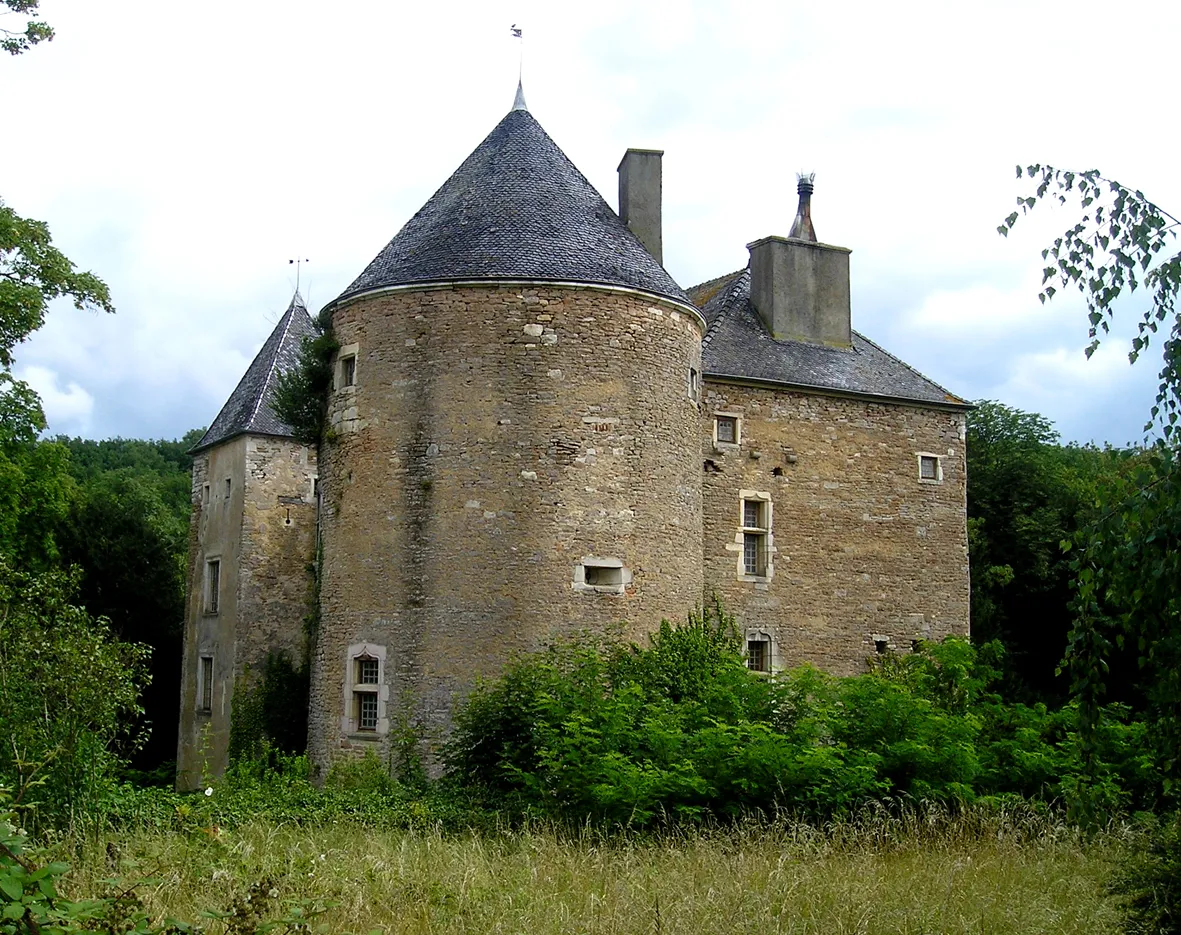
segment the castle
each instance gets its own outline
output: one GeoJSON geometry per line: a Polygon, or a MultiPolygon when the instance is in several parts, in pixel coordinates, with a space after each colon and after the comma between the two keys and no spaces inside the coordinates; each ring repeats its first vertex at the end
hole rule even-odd
{"type": "Polygon", "coordinates": [[[510,654],[589,631],[620,631],[634,641],[717,595],[737,618],[751,668],[768,672],[808,661],[840,675],[860,671],[874,652],[909,651],[916,640],[969,632],[969,590],[966,515],[965,403],[850,328],[849,251],[817,241],[810,214],[811,179],[799,180],[800,207],[788,234],[753,241],[747,268],[684,291],[661,266],[661,152],[628,149],[619,168],[618,216],[530,115],[519,88],[514,107],[328,310],[337,341],[325,436],[317,449],[297,442],[272,410],[277,374],[296,364],[302,339],[315,331],[298,293],[195,450],[177,784],[188,789],[226,765],[234,693],[256,675],[270,652],[310,653],[309,754],[318,767],[367,751],[389,753],[391,723],[406,715],[434,735],[445,731],[454,702],[482,675],[495,675],[510,654]]]}

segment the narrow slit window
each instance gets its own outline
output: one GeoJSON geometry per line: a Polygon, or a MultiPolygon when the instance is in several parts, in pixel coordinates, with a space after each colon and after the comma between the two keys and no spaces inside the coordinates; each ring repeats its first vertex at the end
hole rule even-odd
{"type": "Polygon", "coordinates": [[[742,522],[743,570],[746,575],[761,577],[767,576],[768,566],[768,505],[767,501],[747,499],[742,502],[742,522]]]}
{"type": "Polygon", "coordinates": [[[212,656],[201,656],[199,660],[198,687],[198,711],[207,713],[212,711],[213,691],[213,670],[214,660],[212,656]]]}
{"type": "Polygon", "coordinates": [[[216,614],[219,610],[220,580],[220,560],[213,559],[206,562],[205,613],[216,614]]]}
{"type": "Polygon", "coordinates": [[[356,355],[350,355],[341,359],[341,387],[354,386],[356,382],[356,355]]]}
{"type": "Polygon", "coordinates": [[[227,500],[231,497],[232,485],[232,478],[226,478],[224,482],[224,495],[227,500]]]}
{"type": "Polygon", "coordinates": [[[207,506],[210,501],[210,485],[207,483],[202,486],[202,496],[201,500],[203,506],[207,506]]]}

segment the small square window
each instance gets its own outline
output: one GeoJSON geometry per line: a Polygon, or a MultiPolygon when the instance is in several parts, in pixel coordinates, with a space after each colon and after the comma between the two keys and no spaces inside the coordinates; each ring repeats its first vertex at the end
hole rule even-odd
{"type": "Polygon", "coordinates": [[[341,370],[341,378],[340,382],[342,387],[354,386],[356,381],[356,355],[350,355],[341,358],[340,364],[341,370]]]}
{"type": "Polygon", "coordinates": [[[212,656],[200,656],[198,670],[198,711],[205,713],[212,712],[213,688],[213,670],[214,660],[212,656]]]}
{"type": "Polygon", "coordinates": [[[919,476],[920,480],[937,482],[942,479],[941,475],[940,460],[938,456],[930,455],[919,455],[919,476]]]}
{"type": "Polygon", "coordinates": [[[889,642],[888,638],[875,638],[874,640],[875,652],[879,655],[886,655],[889,651],[889,642]]]}
{"type": "Polygon", "coordinates": [[[737,417],[729,416],[716,416],[715,421],[716,442],[724,444],[738,444],[738,421],[737,417]]]}
{"type": "Polygon", "coordinates": [[[357,684],[364,685],[375,685],[379,684],[379,663],[377,659],[373,658],[357,658],[357,684]]]}
{"type": "Polygon", "coordinates": [[[357,726],[359,731],[376,731],[378,726],[378,698],[376,692],[354,692],[357,711],[357,726]]]}
{"type": "Polygon", "coordinates": [[[220,575],[220,559],[210,559],[206,564],[204,603],[204,611],[209,614],[217,614],[219,609],[220,575]]]}
{"type": "Polygon", "coordinates": [[[748,639],[747,644],[747,665],[750,670],[758,672],[771,672],[771,645],[769,640],[761,639],[748,639]]]}

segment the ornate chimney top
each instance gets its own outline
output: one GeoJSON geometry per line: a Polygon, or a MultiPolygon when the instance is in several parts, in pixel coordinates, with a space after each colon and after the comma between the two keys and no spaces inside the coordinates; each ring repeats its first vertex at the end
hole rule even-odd
{"type": "Polygon", "coordinates": [[[815,173],[801,173],[797,174],[798,182],[797,187],[799,202],[796,216],[788,236],[791,239],[798,239],[816,242],[817,238],[810,215],[810,201],[814,188],[815,173]]]}

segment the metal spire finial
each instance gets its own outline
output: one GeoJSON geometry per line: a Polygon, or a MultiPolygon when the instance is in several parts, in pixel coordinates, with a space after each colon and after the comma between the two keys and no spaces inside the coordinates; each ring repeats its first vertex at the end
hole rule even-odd
{"type": "Polygon", "coordinates": [[[512,37],[519,40],[519,75],[518,86],[511,111],[519,110],[528,111],[523,92],[523,29],[516,24],[512,24],[510,28],[512,37]]]}

